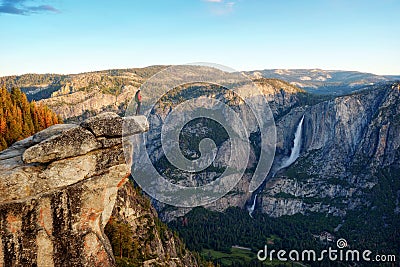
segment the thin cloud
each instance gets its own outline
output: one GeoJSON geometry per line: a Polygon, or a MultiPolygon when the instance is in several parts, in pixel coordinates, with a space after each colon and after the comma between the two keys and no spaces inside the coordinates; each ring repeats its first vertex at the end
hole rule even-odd
{"type": "Polygon", "coordinates": [[[60,11],[54,7],[50,5],[42,5],[38,6],[30,7],[29,9],[33,11],[46,11],[55,13],[59,13],[60,11]]]}
{"type": "Polygon", "coordinates": [[[226,15],[233,12],[234,10],[235,2],[231,1],[219,0],[204,0],[209,3],[210,3],[210,10],[214,15],[218,15],[218,16],[222,15],[226,15]]]}
{"type": "Polygon", "coordinates": [[[60,11],[56,8],[50,5],[26,5],[27,0],[0,0],[0,13],[6,14],[23,15],[28,15],[40,13],[60,13],[60,11]]]}

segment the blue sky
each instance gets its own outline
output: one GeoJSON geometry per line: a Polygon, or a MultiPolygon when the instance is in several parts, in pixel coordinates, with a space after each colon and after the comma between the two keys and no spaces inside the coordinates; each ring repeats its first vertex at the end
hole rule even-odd
{"type": "Polygon", "coordinates": [[[400,0],[394,0],[234,0],[117,0],[111,1],[91,0],[0,0],[0,76],[27,73],[73,73],[114,68],[140,67],[159,64],[183,64],[193,62],[209,62],[221,64],[240,70],[283,68],[312,68],[354,70],[383,74],[400,74],[400,0]]]}

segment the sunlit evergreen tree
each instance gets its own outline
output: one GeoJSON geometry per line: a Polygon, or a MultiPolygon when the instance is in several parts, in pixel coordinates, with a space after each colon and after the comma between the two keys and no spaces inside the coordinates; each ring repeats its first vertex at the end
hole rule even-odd
{"type": "Polygon", "coordinates": [[[58,116],[46,106],[42,104],[36,104],[33,100],[30,104],[25,94],[18,88],[14,88],[9,92],[4,86],[0,88],[0,150],[3,150],[15,142],[21,140],[34,134],[35,133],[55,124],[62,123],[62,119],[58,116]]]}

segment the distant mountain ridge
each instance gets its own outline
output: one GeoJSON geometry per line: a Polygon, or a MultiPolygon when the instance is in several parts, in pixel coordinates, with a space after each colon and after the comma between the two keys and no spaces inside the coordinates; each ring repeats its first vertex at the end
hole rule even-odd
{"type": "Polygon", "coordinates": [[[258,78],[264,77],[265,78],[271,78],[280,79],[288,82],[311,93],[321,94],[344,95],[361,89],[367,86],[389,81],[400,80],[400,75],[378,75],[370,73],[366,73],[355,71],[329,70],[315,69],[266,69],[263,70],[244,72],[251,77],[258,78]]]}
{"type": "MultiPolygon", "coordinates": [[[[26,94],[29,100],[39,101],[51,108],[64,119],[71,121],[78,121],[105,111],[112,111],[122,114],[138,88],[150,77],[169,66],[158,65],[141,68],[114,69],[76,74],[63,75],[55,74],[28,74],[17,76],[0,77],[0,83],[8,87],[6,88],[19,87],[26,94]]],[[[338,71],[315,69],[266,69],[262,70],[243,72],[257,84],[263,85],[266,80],[274,83],[275,90],[285,89],[284,91],[291,94],[298,90],[316,94],[337,96],[349,94],[373,86],[400,79],[400,76],[383,76],[353,71],[338,71]]],[[[266,96],[273,92],[264,92],[266,96]]],[[[269,87],[261,87],[262,91],[269,87]]]]}
{"type": "Polygon", "coordinates": [[[46,99],[55,96],[68,94],[79,91],[92,91],[97,89],[104,93],[117,94],[123,85],[139,86],[147,79],[159,71],[169,66],[150,66],[148,67],[141,68],[113,69],[100,71],[88,72],[76,74],[29,74],[0,77],[0,85],[4,85],[9,89],[16,87],[20,88],[27,96],[29,100],[37,100],[46,99]]]}
{"type": "MultiPolygon", "coordinates": [[[[0,85],[4,84],[10,89],[13,87],[19,87],[27,96],[29,100],[39,100],[61,95],[68,94],[78,91],[85,91],[97,89],[104,93],[113,94],[118,94],[122,86],[127,85],[138,87],[151,76],[168,67],[167,65],[155,65],[141,68],[114,69],[74,74],[29,74],[8,76],[0,77],[0,85]]],[[[311,69],[263,69],[265,70],[244,71],[243,73],[247,75],[252,79],[266,78],[283,80],[295,86],[312,93],[321,94],[344,95],[361,89],[366,86],[389,81],[400,80],[400,75],[379,75],[355,71],[311,69]]]]}

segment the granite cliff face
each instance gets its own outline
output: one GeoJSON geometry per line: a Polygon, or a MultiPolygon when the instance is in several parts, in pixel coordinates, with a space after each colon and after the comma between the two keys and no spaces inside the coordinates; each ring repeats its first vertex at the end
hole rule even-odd
{"type": "Polygon", "coordinates": [[[114,266],[116,262],[111,244],[104,230],[110,218],[114,222],[127,224],[131,226],[132,245],[138,248],[135,262],[143,266],[198,266],[198,259],[186,249],[182,241],[160,222],[154,209],[150,206],[150,201],[129,183],[130,167],[126,163],[122,141],[122,124],[129,125],[129,134],[135,134],[147,131],[149,126],[144,116],[122,118],[114,113],[103,113],[86,120],[79,125],[72,124],[56,125],[49,128],[15,144],[0,154],[0,266],[114,266]]]}
{"type": "MultiPolygon", "coordinates": [[[[118,189],[128,180],[129,168],[126,164],[121,142],[122,120],[118,115],[108,113],[89,120],[81,126],[75,125],[56,125],[49,128],[15,144],[0,154],[0,195],[0,266],[112,266],[114,262],[112,251],[103,230],[111,214],[118,189]],[[104,132],[95,131],[100,127],[104,132]]],[[[126,119],[136,126],[136,133],[146,131],[148,127],[145,118],[133,117],[126,119]]]]}
{"type": "Polygon", "coordinates": [[[89,91],[72,91],[66,94],[61,93],[58,95],[54,95],[47,99],[41,100],[40,102],[48,106],[63,118],[69,121],[78,122],[86,118],[100,113],[105,111],[122,112],[129,102],[136,91],[138,87],[132,86],[131,85],[122,87],[121,92],[117,95],[102,92],[102,90],[98,88],[94,88],[89,91]]]}
{"type": "MultiPolygon", "coordinates": [[[[134,266],[161,266],[170,267],[177,266],[181,267],[192,266],[199,266],[198,257],[187,250],[184,244],[165,224],[161,222],[155,209],[152,207],[149,199],[144,197],[138,188],[134,186],[132,182],[128,182],[119,189],[115,206],[111,218],[111,222],[115,222],[124,225],[128,228],[127,233],[130,238],[133,245],[132,250],[129,252],[134,266]]],[[[114,253],[119,254],[118,243],[114,253]]],[[[116,238],[118,241],[118,228],[116,234],[116,238]]],[[[110,226],[114,225],[110,222],[110,226]]]]}
{"type": "MultiPolygon", "coordinates": [[[[349,210],[370,205],[369,191],[380,182],[379,175],[390,168],[392,172],[399,169],[399,155],[400,139],[396,134],[399,130],[399,83],[390,83],[379,85],[351,95],[338,97],[321,97],[305,94],[300,90],[294,90],[282,81],[260,79],[256,82],[269,101],[277,125],[277,142],[275,158],[271,172],[266,179],[266,184],[259,193],[256,202],[256,210],[266,213],[274,217],[310,212],[321,212],[342,216],[349,210]],[[291,154],[295,132],[303,115],[300,156],[293,164],[282,169],[282,164],[291,154]]],[[[234,189],[222,198],[206,207],[210,209],[222,211],[231,206],[250,207],[252,198],[248,192],[248,186],[252,175],[246,174],[234,189]]],[[[186,213],[191,209],[167,207],[156,202],[156,206],[164,220],[169,221],[186,213]]],[[[162,159],[162,153],[157,152],[160,147],[156,137],[150,133],[149,137],[154,138],[149,147],[155,159],[162,159]]],[[[252,148],[249,163],[249,170],[256,162],[256,154],[257,146],[252,148]]],[[[204,132],[204,130],[189,127],[188,133],[204,132]]],[[[159,124],[167,114],[157,112],[159,124]]],[[[218,154],[225,154],[224,142],[219,148],[218,154]]],[[[187,154],[196,153],[190,150],[187,154]]],[[[152,129],[156,131],[157,125],[152,129]]],[[[191,139],[199,137],[195,135],[191,139]]]]}
{"type": "Polygon", "coordinates": [[[0,77],[0,84],[4,84],[7,88],[18,87],[26,94],[29,100],[35,100],[48,106],[66,121],[73,122],[80,122],[87,118],[106,111],[111,111],[120,114],[124,112],[127,105],[136,91],[144,82],[147,79],[155,73],[167,67],[168,66],[151,66],[143,68],[118,69],[66,75],[48,74],[29,74],[18,76],[14,76],[0,77]]]}
{"type": "MultiPolygon", "coordinates": [[[[113,212],[117,210],[135,209],[135,216],[128,212],[124,218],[131,224],[135,224],[145,215],[154,222],[156,214],[149,206],[134,206],[136,202],[145,201],[143,195],[133,194],[130,187],[124,185],[130,175],[130,168],[126,163],[122,145],[122,127],[123,119],[114,113],[104,113],[87,120],[80,125],[69,124],[53,126],[15,144],[0,154],[0,266],[113,266],[115,261],[109,241],[104,232],[104,228],[113,212]],[[114,209],[116,201],[119,207],[114,209]]],[[[174,242],[182,242],[176,239],[169,237],[170,244],[163,247],[156,239],[148,249],[161,257],[157,262],[179,262],[174,242]],[[165,259],[168,252],[171,258],[165,259]]],[[[147,119],[142,116],[124,118],[129,123],[131,134],[141,133],[148,130],[147,119]]],[[[143,236],[150,231],[154,234],[155,230],[146,228],[152,223],[144,224],[138,233],[143,236]]],[[[185,254],[188,262],[195,262],[189,252],[182,251],[181,255],[185,254]]],[[[184,266],[183,262],[176,266],[184,266]]],[[[150,262],[146,266],[153,266],[150,262]]]]}
{"type": "Polygon", "coordinates": [[[283,158],[289,154],[293,140],[294,132],[303,114],[305,116],[303,130],[301,152],[300,158],[291,166],[278,172],[275,177],[269,179],[259,201],[262,212],[275,216],[290,215],[309,211],[326,212],[338,215],[344,215],[347,211],[363,205],[369,205],[368,191],[380,182],[378,178],[382,171],[391,169],[390,173],[400,169],[400,139],[398,133],[400,129],[400,98],[399,83],[390,83],[370,90],[347,96],[340,97],[311,106],[307,106],[296,108],[277,121],[278,136],[276,170],[281,163],[283,158]]]}

